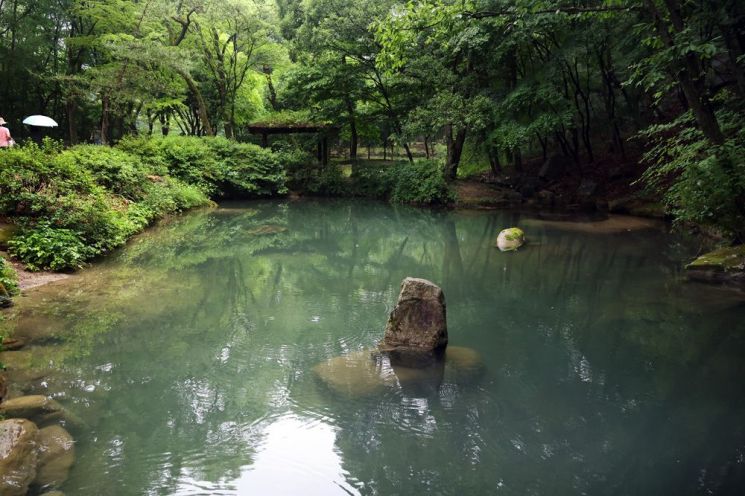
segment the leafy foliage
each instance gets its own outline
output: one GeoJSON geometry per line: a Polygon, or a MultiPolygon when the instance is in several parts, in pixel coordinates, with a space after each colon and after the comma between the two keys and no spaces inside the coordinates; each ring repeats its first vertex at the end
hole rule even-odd
{"type": "Polygon", "coordinates": [[[435,161],[427,160],[418,160],[413,163],[402,162],[397,164],[391,171],[392,177],[391,182],[393,186],[390,195],[391,202],[424,205],[445,205],[454,201],[454,197],[443,175],[441,164],[435,161]]]}
{"type": "Polygon", "coordinates": [[[725,131],[733,136],[720,146],[713,146],[693,124],[693,117],[689,111],[669,124],[650,127],[641,135],[653,145],[644,158],[650,166],[642,178],[648,186],[664,193],[665,202],[674,214],[678,222],[691,222],[721,229],[727,235],[745,242],[745,122],[739,113],[720,111],[718,117],[725,131]]]}
{"type": "Polygon", "coordinates": [[[85,244],[80,234],[70,229],[53,227],[46,221],[23,229],[16,237],[9,242],[10,253],[23,261],[29,269],[34,270],[52,269],[57,271],[82,267],[86,260],[96,255],[96,249],[85,244]]]}
{"type": "Polygon", "coordinates": [[[205,193],[216,198],[221,197],[252,197],[269,196],[286,192],[282,153],[278,154],[251,144],[239,143],[219,137],[215,138],[200,138],[184,136],[171,136],[162,138],[129,138],[119,143],[118,148],[138,157],[152,169],[165,171],[172,176],[190,184],[197,186],[205,193]]]}
{"type": "Polygon", "coordinates": [[[0,256],[0,286],[3,286],[11,297],[12,296],[18,294],[18,280],[16,272],[4,258],[0,256]]]}
{"type": "Polygon", "coordinates": [[[222,138],[169,137],[161,139],[127,139],[117,148],[83,145],[63,150],[59,143],[48,140],[41,146],[31,144],[6,150],[0,157],[0,213],[16,219],[23,227],[9,243],[11,253],[33,269],[67,270],[79,267],[87,260],[123,244],[133,235],[163,216],[210,203],[209,196],[246,198],[271,195],[286,192],[283,160],[288,154],[276,153],[248,144],[241,144],[222,138]]]}

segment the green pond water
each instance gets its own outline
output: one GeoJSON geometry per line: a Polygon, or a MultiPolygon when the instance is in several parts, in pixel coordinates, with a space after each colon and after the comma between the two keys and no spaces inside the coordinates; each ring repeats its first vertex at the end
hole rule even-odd
{"type": "Polygon", "coordinates": [[[134,240],[126,248],[72,279],[34,290],[21,299],[7,325],[32,341],[24,350],[2,354],[18,389],[52,396],[87,423],[75,429],[77,462],[62,488],[68,496],[129,495],[239,495],[430,494],[589,495],[742,494],[745,481],[745,304],[735,293],[685,282],[681,266],[697,249],[656,227],[626,231],[625,221],[614,220],[601,232],[589,232],[586,224],[547,222],[508,212],[435,212],[363,202],[279,201],[227,205],[174,218],[134,240]],[[441,285],[447,298],[450,347],[467,347],[471,368],[446,367],[443,376],[410,378],[383,364],[378,379],[361,380],[350,366],[332,370],[331,377],[347,386],[337,388],[317,375],[317,365],[339,356],[359,356],[377,344],[405,276],[425,277],[441,285]],[[531,244],[511,254],[493,248],[498,231],[513,224],[523,227],[531,244]]]}

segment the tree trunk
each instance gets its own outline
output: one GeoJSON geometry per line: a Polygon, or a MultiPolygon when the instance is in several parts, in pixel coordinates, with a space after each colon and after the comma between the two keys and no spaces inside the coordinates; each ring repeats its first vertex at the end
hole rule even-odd
{"type": "Polygon", "coordinates": [[[102,112],[100,128],[101,134],[101,144],[105,145],[109,144],[109,114],[110,100],[108,95],[102,95],[101,102],[102,100],[102,112]]]}
{"type": "Polygon", "coordinates": [[[277,95],[275,88],[273,84],[272,73],[272,69],[270,65],[264,64],[262,67],[262,71],[265,75],[269,92],[269,102],[274,112],[279,110],[278,106],[277,95]]]}
{"type": "Polygon", "coordinates": [[[358,133],[356,121],[356,115],[355,111],[354,102],[350,98],[345,98],[349,121],[351,138],[350,143],[350,147],[349,151],[351,160],[354,161],[357,159],[358,145],[358,133]]]}
{"type": "MultiPolygon", "coordinates": [[[[690,107],[699,126],[707,139],[715,145],[720,145],[724,143],[724,137],[707,95],[702,86],[700,76],[702,69],[699,57],[694,52],[688,52],[682,59],[678,73],[678,80],[690,107]]],[[[675,42],[669,30],[670,26],[665,23],[663,17],[652,0],[645,0],[645,5],[654,19],[657,31],[663,41],[668,48],[675,49],[675,42]]],[[[670,15],[670,22],[675,32],[680,33],[685,30],[685,25],[680,12],[680,8],[676,0],[663,0],[670,15]]]]}
{"type": "Polygon", "coordinates": [[[182,70],[176,68],[176,71],[184,80],[195,99],[200,120],[203,128],[206,135],[210,136],[214,136],[215,134],[210,122],[206,104],[202,95],[195,81],[191,78],[189,74],[182,70]]]}
{"type": "Polygon", "coordinates": [[[78,144],[79,140],[77,128],[77,105],[73,97],[68,97],[65,104],[68,123],[68,129],[70,145],[73,146],[78,144]]]}
{"type": "Polygon", "coordinates": [[[497,149],[493,146],[489,146],[487,152],[492,173],[496,176],[500,175],[502,173],[502,169],[499,158],[499,153],[497,149]]]}
{"type": "Polygon", "coordinates": [[[465,127],[457,131],[457,133],[453,134],[453,126],[449,124],[446,128],[447,151],[447,155],[445,167],[445,178],[449,181],[456,179],[462,152],[466,136],[466,131],[465,127]]]}

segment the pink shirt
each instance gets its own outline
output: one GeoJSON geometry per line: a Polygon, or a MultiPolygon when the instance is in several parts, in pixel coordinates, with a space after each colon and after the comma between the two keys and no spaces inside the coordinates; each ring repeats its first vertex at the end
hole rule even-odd
{"type": "Polygon", "coordinates": [[[0,147],[8,147],[10,146],[11,136],[10,132],[7,127],[0,126],[0,147]]]}

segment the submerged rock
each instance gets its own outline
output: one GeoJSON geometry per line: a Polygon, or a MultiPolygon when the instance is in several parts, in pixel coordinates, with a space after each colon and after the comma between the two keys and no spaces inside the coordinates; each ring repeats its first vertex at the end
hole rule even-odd
{"type": "Polygon", "coordinates": [[[458,385],[466,385],[476,382],[485,370],[484,364],[478,352],[469,348],[450,345],[444,353],[441,360],[434,361],[425,367],[409,367],[398,364],[392,360],[390,354],[380,352],[376,350],[364,350],[329,359],[313,368],[314,374],[332,390],[346,396],[366,396],[380,392],[385,388],[399,387],[403,392],[416,396],[426,396],[437,392],[444,381],[449,381],[458,385]]]}
{"type": "Polygon", "coordinates": [[[3,416],[8,417],[27,419],[32,421],[39,425],[44,425],[61,420],[65,419],[65,413],[63,408],[59,403],[54,400],[41,395],[28,395],[7,400],[0,404],[0,412],[3,416]]]}
{"type": "Polygon", "coordinates": [[[37,457],[37,438],[38,430],[35,424],[25,419],[11,419],[0,422],[0,493],[4,496],[25,496],[30,485],[36,477],[37,457]]]}
{"type": "Polygon", "coordinates": [[[256,235],[267,235],[283,233],[288,230],[285,226],[273,225],[269,224],[267,225],[262,225],[247,231],[249,234],[256,235]]]}
{"type": "Polygon", "coordinates": [[[441,288],[428,280],[408,277],[402,282],[401,289],[397,303],[390,315],[386,328],[384,338],[380,346],[381,351],[388,353],[395,360],[412,361],[412,366],[421,366],[420,360],[428,361],[432,357],[444,350],[448,342],[445,298],[441,288]]]}
{"type": "Polygon", "coordinates": [[[369,350],[363,350],[342,356],[332,358],[314,367],[313,371],[321,380],[338,393],[346,395],[355,395],[364,396],[376,392],[387,384],[395,383],[395,378],[390,370],[386,370],[376,355],[369,350]]]}
{"type": "Polygon", "coordinates": [[[496,245],[502,251],[514,251],[521,247],[525,242],[525,237],[524,233],[521,229],[513,227],[501,231],[498,235],[496,245]]]}
{"type": "Polygon", "coordinates": [[[53,488],[59,486],[67,479],[70,469],[74,463],[75,457],[74,441],[72,437],[65,429],[58,425],[53,425],[38,430],[38,466],[35,481],[36,485],[43,488],[53,488]]]}

